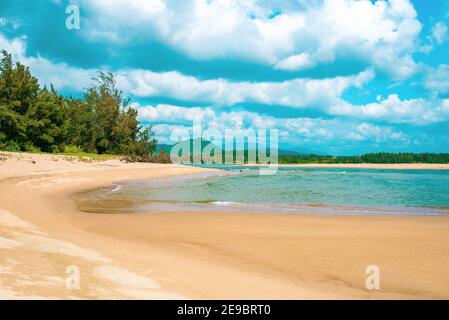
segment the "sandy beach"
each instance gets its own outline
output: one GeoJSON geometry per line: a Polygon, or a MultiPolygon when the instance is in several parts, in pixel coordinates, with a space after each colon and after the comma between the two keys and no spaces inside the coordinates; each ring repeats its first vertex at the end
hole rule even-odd
{"type": "MultiPolygon", "coordinates": [[[[124,163],[117,159],[99,162],[59,156],[0,153],[0,299],[420,299],[449,299],[449,217],[412,217],[312,215],[286,215],[250,212],[183,212],[140,214],[98,214],[81,212],[76,205],[77,193],[109,186],[115,181],[130,179],[152,179],[207,171],[212,169],[160,164],[124,163]],[[368,290],[365,285],[366,267],[374,264],[380,268],[380,290],[368,290]],[[79,269],[80,289],[69,288],[66,283],[72,269],[79,269]]],[[[449,165],[411,165],[420,169],[449,169],[449,165]]]]}

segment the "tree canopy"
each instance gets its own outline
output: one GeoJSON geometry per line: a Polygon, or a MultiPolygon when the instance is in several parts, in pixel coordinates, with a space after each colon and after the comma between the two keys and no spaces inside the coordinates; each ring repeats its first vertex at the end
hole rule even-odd
{"type": "Polygon", "coordinates": [[[311,155],[284,155],[279,157],[279,163],[284,164],[307,163],[377,163],[381,164],[400,163],[449,163],[449,154],[445,153],[388,153],[382,152],[380,153],[370,153],[359,156],[339,156],[337,157],[333,156],[311,155]]]}
{"type": "Polygon", "coordinates": [[[26,151],[63,152],[67,149],[75,149],[85,152],[105,154],[130,155],[140,157],[147,157],[156,151],[156,142],[152,128],[143,129],[139,124],[137,118],[137,111],[129,105],[130,100],[124,97],[122,92],[117,87],[112,73],[99,72],[97,77],[93,79],[93,84],[86,91],[82,99],[65,98],[53,88],[41,88],[37,79],[33,76],[28,68],[18,62],[14,63],[11,54],[3,50],[1,54],[0,69],[0,149],[10,151],[26,151]]]}

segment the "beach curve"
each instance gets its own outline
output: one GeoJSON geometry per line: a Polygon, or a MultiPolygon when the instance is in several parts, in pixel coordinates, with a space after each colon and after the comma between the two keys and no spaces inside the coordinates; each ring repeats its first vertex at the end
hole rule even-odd
{"type": "Polygon", "coordinates": [[[218,298],[303,299],[322,298],[326,299],[407,298],[447,298],[448,275],[444,271],[448,263],[449,220],[445,217],[380,217],[294,216],[253,213],[180,212],[165,214],[133,215],[106,215],[81,213],[75,205],[75,195],[82,191],[111,185],[116,180],[161,178],[179,174],[197,173],[208,169],[173,165],[131,164],[113,160],[91,163],[55,156],[20,154],[9,154],[10,158],[0,165],[0,247],[1,257],[0,298],[96,299],[129,298],[155,299],[160,298],[218,298]],[[378,263],[382,271],[382,290],[370,291],[365,288],[365,266],[378,263]],[[79,290],[70,290],[65,287],[66,268],[73,265],[78,266],[81,272],[81,285],[79,290]]]}

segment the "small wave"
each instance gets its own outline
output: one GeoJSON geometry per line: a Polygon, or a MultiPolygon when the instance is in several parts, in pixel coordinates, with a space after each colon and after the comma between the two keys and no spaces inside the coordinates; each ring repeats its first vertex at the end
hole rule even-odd
{"type": "Polygon", "coordinates": [[[280,171],[283,173],[285,172],[287,174],[303,174],[308,172],[304,170],[287,170],[285,171],[280,171]]]}
{"type": "Polygon", "coordinates": [[[238,205],[238,203],[236,202],[219,201],[218,201],[215,201],[210,203],[218,206],[231,206],[238,205]]]}
{"type": "Polygon", "coordinates": [[[110,192],[113,193],[120,191],[122,187],[122,185],[119,185],[110,192]]]}

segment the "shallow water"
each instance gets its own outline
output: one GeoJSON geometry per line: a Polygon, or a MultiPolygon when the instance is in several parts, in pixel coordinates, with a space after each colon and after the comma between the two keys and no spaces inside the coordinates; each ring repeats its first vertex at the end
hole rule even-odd
{"type": "Polygon", "coordinates": [[[247,210],[270,211],[290,213],[326,213],[399,215],[403,214],[436,215],[449,213],[449,171],[356,169],[318,168],[297,168],[287,167],[279,168],[277,174],[268,176],[260,175],[257,167],[220,166],[226,173],[194,175],[149,181],[144,180],[119,183],[112,189],[102,189],[84,196],[84,210],[89,211],[129,211],[200,210],[204,209],[225,210],[247,210]]]}

